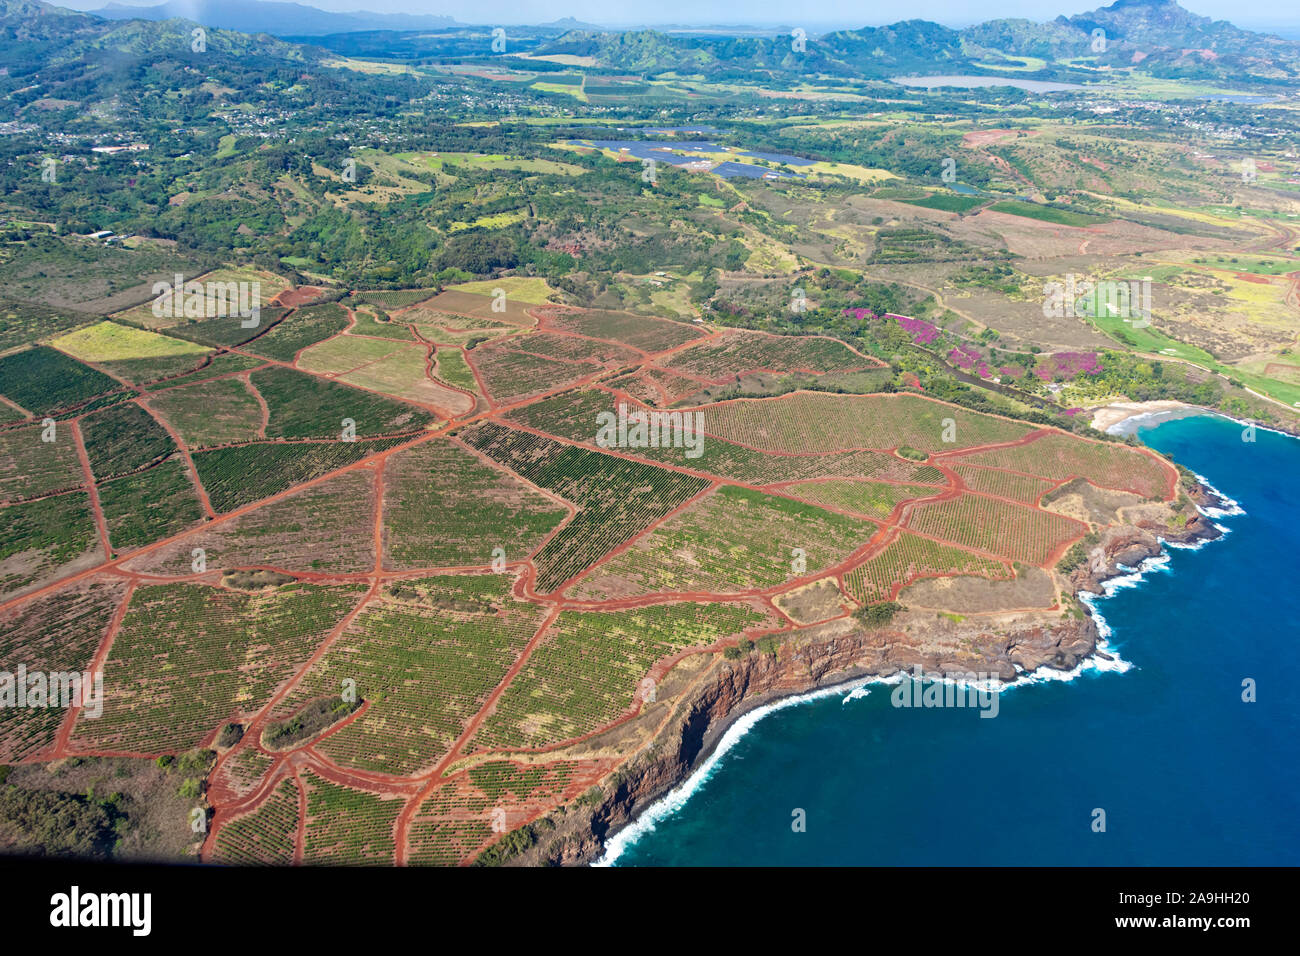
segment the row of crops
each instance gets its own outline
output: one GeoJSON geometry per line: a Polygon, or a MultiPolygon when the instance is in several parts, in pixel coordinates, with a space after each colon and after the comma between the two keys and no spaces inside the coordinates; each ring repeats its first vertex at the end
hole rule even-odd
{"type": "Polygon", "coordinates": [[[307,816],[305,830],[303,862],[309,864],[340,865],[370,865],[391,864],[395,853],[394,827],[404,802],[399,798],[385,798],[368,792],[340,786],[305,770],[301,776],[307,787],[307,816]]]}
{"type": "Polygon", "coordinates": [[[845,589],[859,602],[865,604],[893,600],[901,587],[919,577],[949,575],[982,575],[992,579],[1010,579],[1012,575],[1009,568],[1002,563],[961,549],[902,531],[892,542],[844,576],[845,589]]]}
{"type": "Polygon", "coordinates": [[[1086,478],[1097,486],[1134,493],[1145,498],[1166,496],[1174,476],[1170,467],[1143,452],[1118,443],[1088,441],[1059,433],[1050,432],[1024,445],[979,452],[960,457],[962,462],[1012,470],[1058,481],[1078,476],[1086,478]]]}
{"type": "Polygon", "coordinates": [[[280,443],[254,443],[195,452],[192,457],[202,483],[216,512],[226,512],[287,490],[294,485],[309,481],[410,440],[400,437],[374,440],[280,443]]]}
{"type": "Polygon", "coordinates": [[[264,802],[254,810],[223,825],[216,835],[214,859],[218,862],[233,865],[287,865],[293,862],[295,840],[299,819],[299,801],[298,788],[293,778],[286,778],[264,802]]]}
{"type": "Polygon", "coordinates": [[[292,362],[297,352],[306,347],[343,331],[349,325],[347,311],[337,303],[330,302],[298,309],[282,321],[275,325],[247,346],[247,351],[283,362],[292,362]]]}
{"type": "Polygon", "coordinates": [[[860,396],[814,393],[795,393],[779,398],[728,402],[706,408],[706,433],[764,451],[811,454],[861,448],[882,450],[908,446],[931,453],[1018,439],[1030,431],[1026,425],[948,405],[908,393],[860,396]]]}
{"type": "Polygon", "coordinates": [[[88,747],[156,753],[181,751],[197,746],[214,728],[239,714],[254,712],[268,700],[275,687],[305,661],[323,638],[356,604],[366,589],[357,585],[325,586],[294,584],[270,591],[240,592],[202,585],[181,583],[138,587],[117,634],[104,672],[105,704],[101,718],[78,721],[76,739],[88,747]]]}
{"type": "Polygon", "coordinates": [[[70,428],[56,425],[53,442],[42,441],[41,435],[47,430],[39,424],[0,432],[0,501],[13,501],[37,497],[51,492],[80,487],[86,483],[70,428]]]}
{"type": "Polygon", "coordinates": [[[578,513],[536,553],[537,588],[541,593],[554,590],[691,497],[710,486],[707,480],[567,445],[529,433],[516,431],[488,421],[462,433],[462,440],[540,487],[546,488],[578,506],[578,513]]]}
{"type": "Polygon", "coordinates": [[[569,589],[575,598],[597,600],[618,596],[674,592],[731,593],[769,588],[836,564],[868,541],[877,529],[872,522],[744,488],[723,485],[639,538],[631,547],[602,563],[569,589]]]}
{"type": "Polygon", "coordinates": [[[511,338],[497,344],[481,346],[471,352],[469,358],[491,396],[499,402],[506,403],[517,401],[581,379],[599,371],[602,367],[596,362],[568,362],[515,350],[514,345],[519,339],[511,338]]]}
{"type": "Polygon", "coordinates": [[[1035,504],[1042,495],[1054,486],[1054,482],[1044,479],[991,468],[966,465],[959,465],[954,468],[968,488],[980,492],[1023,502],[1027,504],[1035,504]]]}
{"type": "MultiPolygon", "coordinates": [[[[715,408],[705,408],[699,412],[705,435],[699,457],[686,458],[686,448],[641,448],[627,450],[639,457],[675,465],[747,483],[764,484],[835,476],[876,478],[893,481],[946,485],[944,475],[936,468],[903,460],[885,452],[866,450],[818,453],[776,455],[712,437],[711,430],[715,408]]],[[[597,429],[597,414],[615,409],[616,400],[609,392],[593,388],[566,393],[533,403],[509,413],[508,419],[526,426],[577,441],[593,442],[597,429]]]]}
{"type": "Polygon", "coordinates": [[[435,439],[392,455],[385,467],[385,547],[388,566],[396,569],[415,568],[485,566],[492,562],[494,549],[501,548],[511,562],[524,559],[567,516],[567,509],[503,470],[484,462],[480,457],[453,442],[435,439]]]}
{"type": "Polygon", "coordinates": [[[916,505],[906,520],[907,526],[939,538],[1017,561],[1039,565],[1047,563],[1049,556],[1063,544],[1087,533],[1087,526],[1081,522],[1058,514],[983,496],[964,494],[954,499],[916,505]]]}
{"type": "MultiPolygon", "coordinates": [[[[14,674],[21,664],[31,673],[44,672],[82,673],[87,669],[124,593],[125,585],[114,581],[64,589],[0,614],[0,669],[14,674]]],[[[51,743],[66,712],[62,707],[8,707],[0,707],[0,762],[15,762],[33,754],[51,743]]]]}
{"type": "Polygon", "coordinates": [[[125,396],[126,392],[120,384],[109,376],[47,346],[37,346],[0,358],[0,394],[37,417],[75,409],[106,393],[118,392],[125,396]]]}
{"type": "Polygon", "coordinates": [[[820,373],[852,370],[881,365],[877,360],[862,357],[837,340],[815,336],[776,336],[742,330],[730,330],[719,337],[680,351],[663,363],[662,367],[713,380],[720,380],[750,371],[765,370],[786,373],[799,370],[820,373]]]}
{"type": "Polygon", "coordinates": [[[339,438],[346,418],[355,423],[355,436],[362,437],[414,431],[432,422],[434,415],[408,404],[281,366],[274,366],[251,372],[250,378],[266,400],[270,413],[266,434],[272,438],[339,438]]]}
{"type": "Polygon", "coordinates": [[[562,612],[502,695],[474,741],[479,747],[509,749],[546,746],[592,732],[614,720],[631,705],[639,685],[655,661],[684,649],[708,646],[746,629],[762,626],[769,620],[768,616],[743,604],[672,603],[616,612],[562,612]]]}
{"type": "MultiPolygon", "coordinates": [[[[286,699],[280,711],[286,714],[312,698],[339,694],[345,680],[355,681],[356,695],[370,703],[365,714],[327,737],[318,747],[341,765],[399,775],[413,773],[442,757],[508,670],[542,621],[544,609],[508,598],[506,577],[480,576],[476,578],[437,578],[433,600],[406,602],[375,601],[367,606],[286,699]],[[463,592],[456,586],[458,580],[491,582],[497,590],[495,605],[477,602],[472,584],[463,592]]],[[[402,582],[401,590],[427,594],[422,582],[402,582]]]]}
{"type": "Polygon", "coordinates": [[[702,336],[702,332],[688,324],[665,319],[619,312],[590,311],[581,313],[551,313],[546,324],[556,330],[573,332],[626,345],[651,353],[668,350],[702,336]]]}
{"type": "Polygon", "coordinates": [[[8,597],[53,575],[61,568],[99,548],[97,531],[88,493],[84,491],[74,491],[0,508],[0,596],[8,597]]]}

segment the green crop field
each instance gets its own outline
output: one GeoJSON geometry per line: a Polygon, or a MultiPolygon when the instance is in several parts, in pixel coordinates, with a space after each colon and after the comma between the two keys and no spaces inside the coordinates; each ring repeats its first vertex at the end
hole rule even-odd
{"type": "Polygon", "coordinates": [[[217,836],[215,858],[219,862],[234,866],[285,865],[294,861],[294,837],[299,821],[299,789],[291,777],[282,781],[269,798],[252,811],[224,825],[217,836]]]}
{"type": "Polygon", "coordinates": [[[854,599],[864,604],[893,600],[901,587],[920,577],[935,577],[953,575],[980,575],[994,579],[1011,579],[1010,567],[993,559],[980,556],[956,547],[938,543],[903,531],[894,540],[844,576],[846,590],[854,599]]]}
{"type": "Polygon", "coordinates": [[[404,801],[399,798],[382,798],[377,795],[337,785],[306,771],[301,777],[307,787],[307,816],[303,858],[305,864],[330,865],[371,865],[391,863],[395,851],[393,828],[404,801]]]}
{"type": "Polygon", "coordinates": [[[576,448],[486,422],[461,434],[466,443],[539,485],[578,505],[579,511],[535,556],[538,591],[553,590],[638,532],[708,486],[708,481],[623,459],[576,448]]]}
{"type": "Polygon", "coordinates": [[[99,552],[96,530],[87,492],[77,491],[0,508],[0,596],[8,597],[46,578],[73,562],[99,552]]]}
{"type": "Polygon", "coordinates": [[[730,593],[768,588],[800,577],[809,576],[842,560],[869,540],[878,527],[872,522],[829,512],[817,507],[734,486],[722,486],[636,540],[631,547],[597,566],[568,591],[575,599],[598,600],[619,596],[665,592],[730,593]]]}
{"type": "Polygon", "coordinates": [[[35,416],[41,416],[84,404],[97,396],[122,389],[121,385],[108,376],[48,347],[40,346],[0,357],[0,393],[35,416]]]}
{"type": "Polygon", "coordinates": [[[468,450],[446,441],[430,441],[391,456],[385,471],[385,564],[397,568],[488,566],[493,561],[495,549],[502,548],[508,561],[522,561],[567,515],[567,509],[503,470],[490,466],[468,450]]]}
{"type": "Polygon", "coordinates": [[[881,519],[888,518],[897,505],[905,501],[932,496],[940,492],[934,486],[885,483],[851,479],[831,479],[803,483],[787,486],[784,491],[812,503],[881,519]]]}
{"type": "Polygon", "coordinates": [[[101,483],[97,490],[113,549],[118,552],[134,549],[177,533],[201,520],[203,514],[186,465],[176,457],[138,473],[101,483]]]}
{"type": "Polygon", "coordinates": [[[702,412],[704,433],[764,451],[816,454],[856,448],[887,449],[908,446],[932,453],[1020,438],[1030,431],[1023,424],[989,416],[907,394],[847,396],[812,393],[797,393],[774,399],[734,401],[708,408],[702,412]],[[943,441],[950,422],[954,443],[943,441]]]}
{"type": "Polygon", "coordinates": [[[340,332],[348,326],[348,317],[343,307],[336,303],[326,303],[318,305],[299,308],[247,345],[248,352],[285,362],[292,362],[297,352],[340,332]]]}
{"type": "MultiPolygon", "coordinates": [[[[59,591],[7,612],[0,612],[0,660],[11,674],[22,664],[31,672],[85,672],[124,592],[123,583],[102,581],[59,591]]],[[[15,763],[51,744],[66,712],[60,707],[9,707],[0,708],[0,762],[15,763]]]]}
{"type": "Polygon", "coordinates": [[[1024,445],[975,453],[961,458],[962,462],[1007,469],[1058,481],[1075,477],[1083,477],[1099,486],[1129,492],[1145,497],[1164,497],[1172,480],[1172,470],[1149,455],[1120,444],[1086,441],[1053,432],[1024,445]]]}
{"type": "Polygon", "coordinates": [[[92,470],[97,480],[103,480],[135,471],[177,451],[176,446],[167,432],[145,409],[134,403],[124,403],[89,415],[80,422],[82,438],[92,470]]]}
{"type": "Polygon", "coordinates": [[[217,445],[256,440],[263,422],[261,406],[242,378],[222,378],[156,393],[149,399],[149,405],[174,427],[189,448],[194,449],[217,445]]]}
{"type": "Polygon", "coordinates": [[[1014,561],[1043,565],[1068,542],[1086,534],[1089,528],[1080,521],[1029,507],[975,495],[963,495],[956,499],[916,505],[907,518],[907,527],[977,550],[1002,556],[1014,561]]]}
{"type": "Polygon", "coordinates": [[[49,344],[81,361],[100,366],[115,376],[137,384],[192,371],[210,354],[210,350],[200,345],[153,332],[108,321],[103,321],[52,339],[49,344]]]}
{"type": "Polygon", "coordinates": [[[340,438],[347,418],[354,423],[356,437],[414,432],[433,421],[435,416],[418,408],[359,389],[321,379],[283,367],[271,367],[250,373],[251,379],[271,408],[266,436],[286,438],[340,438]]]}
{"type": "Polygon", "coordinates": [[[40,425],[0,431],[0,501],[11,501],[34,497],[53,491],[77,487],[85,484],[85,478],[70,430],[67,425],[56,425],[52,442],[41,441],[46,428],[40,425]]]}

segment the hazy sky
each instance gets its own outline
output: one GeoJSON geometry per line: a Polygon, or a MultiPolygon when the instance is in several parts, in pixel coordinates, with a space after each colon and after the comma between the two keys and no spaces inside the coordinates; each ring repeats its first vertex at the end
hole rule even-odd
{"type": "MultiPolygon", "coordinates": [[[[927,19],[955,27],[1000,17],[1021,17],[1040,21],[1091,10],[1105,3],[1084,0],[914,0],[905,4],[846,0],[745,0],[670,0],[612,3],[607,0],[299,0],[317,8],[339,11],[359,10],[448,15],[468,23],[543,23],[567,16],[607,26],[666,23],[781,24],[789,23],[811,29],[879,25],[909,18],[927,19]]],[[[1184,0],[1182,5],[1196,13],[1248,27],[1254,25],[1288,25],[1300,29],[1300,17],[1294,0],[1184,0]]],[[[110,0],[53,0],[54,4],[89,11],[106,5],[110,0]]],[[[152,5],[162,0],[116,0],[139,5],[152,5]]]]}

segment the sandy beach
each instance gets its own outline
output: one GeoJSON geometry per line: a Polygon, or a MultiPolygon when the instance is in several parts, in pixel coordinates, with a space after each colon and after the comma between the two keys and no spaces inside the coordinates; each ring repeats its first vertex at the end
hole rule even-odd
{"type": "Polygon", "coordinates": [[[1174,400],[1158,400],[1145,402],[1125,402],[1115,403],[1095,409],[1093,413],[1092,426],[1099,431],[1124,433],[1133,430],[1123,425],[1138,417],[1157,416],[1164,420],[1205,413],[1204,409],[1174,400]]]}

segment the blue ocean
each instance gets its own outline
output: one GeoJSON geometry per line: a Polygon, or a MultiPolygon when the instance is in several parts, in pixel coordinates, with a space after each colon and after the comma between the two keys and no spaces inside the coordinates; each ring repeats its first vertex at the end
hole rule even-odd
{"type": "Polygon", "coordinates": [[[1293,865],[1300,863],[1300,679],[1300,613],[1293,582],[1300,548],[1300,508],[1294,486],[1300,471],[1300,440],[1262,430],[1243,443],[1243,426],[1223,418],[1198,415],[1139,430],[1140,439],[1191,468],[1240,507],[1215,519],[1229,534],[1198,548],[1174,550],[1094,603],[1109,629],[1110,648],[1129,666],[1084,669],[1073,679],[1018,684],[1001,693],[997,718],[981,718],[976,709],[891,707],[892,686],[878,683],[783,705],[734,727],[708,765],[612,840],[605,862],[620,866],[765,865],[1293,865]],[[1256,701],[1243,702],[1243,681],[1254,681],[1256,701]]]}

